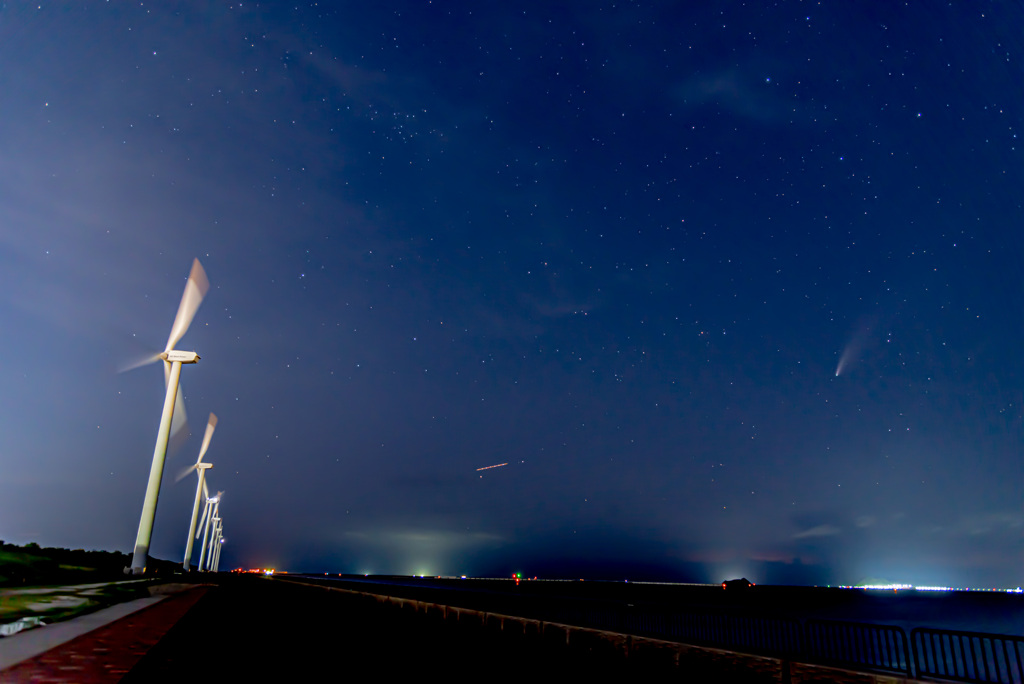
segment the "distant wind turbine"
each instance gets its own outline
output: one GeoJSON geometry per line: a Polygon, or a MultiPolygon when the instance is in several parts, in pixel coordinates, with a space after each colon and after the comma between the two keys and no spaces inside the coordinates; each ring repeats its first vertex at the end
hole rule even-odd
{"type": "Polygon", "coordinates": [[[206,538],[208,522],[213,505],[209,493],[206,483],[204,482],[202,489],[205,503],[202,516],[194,536],[194,540],[198,540],[202,534],[203,538],[201,546],[201,555],[198,567],[199,571],[203,571],[203,552],[207,543],[207,538],[206,538]]]}
{"type": "Polygon", "coordinates": [[[203,539],[199,567],[199,571],[204,571],[209,569],[210,536],[211,527],[216,527],[215,522],[219,522],[219,502],[223,492],[218,492],[216,496],[212,497],[207,497],[207,507],[204,512],[203,539]]]}
{"type": "Polygon", "coordinates": [[[225,540],[223,536],[223,521],[221,520],[217,537],[217,541],[214,554],[213,572],[219,572],[219,563],[223,546],[225,540]]]}
{"type": "Polygon", "coordinates": [[[179,481],[194,469],[198,475],[198,481],[187,541],[183,564],[184,571],[189,573],[191,555],[193,548],[193,541],[197,531],[197,523],[202,495],[205,488],[205,473],[207,469],[211,468],[213,464],[201,462],[208,448],[218,419],[215,414],[211,413],[209,418],[201,449],[196,463],[188,469],[179,477],[179,481]]]}
{"type": "Polygon", "coordinates": [[[184,426],[185,415],[182,397],[178,390],[181,365],[185,363],[196,363],[200,357],[195,352],[179,351],[173,348],[186,332],[209,287],[206,275],[199,261],[195,258],[186,285],[185,290],[164,351],[150,358],[147,362],[163,361],[166,387],[165,399],[151,466],[147,488],[130,569],[125,567],[125,573],[138,575],[144,572],[148,555],[169,437],[172,431],[172,420],[177,419],[179,425],[184,426]]]}
{"type": "Polygon", "coordinates": [[[211,539],[206,562],[208,571],[214,571],[215,563],[215,557],[216,553],[219,548],[219,540],[221,536],[222,524],[222,519],[218,516],[212,519],[211,539]]]}

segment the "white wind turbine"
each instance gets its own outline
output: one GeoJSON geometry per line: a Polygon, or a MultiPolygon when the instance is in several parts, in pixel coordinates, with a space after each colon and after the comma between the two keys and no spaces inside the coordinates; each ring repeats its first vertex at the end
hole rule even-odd
{"type": "Polygon", "coordinates": [[[219,563],[223,546],[225,540],[223,536],[223,521],[221,520],[217,537],[217,541],[214,553],[213,572],[219,572],[219,563]]]}
{"type": "Polygon", "coordinates": [[[212,497],[207,497],[207,506],[203,516],[205,521],[202,525],[204,529],[201,555],[199,565],[199,570],[204,571],[209,569],[209,556],[211,548],[210,536],[211,526],[216,533],[216,525],[220,522],[219,513],[219,502],[223,492],[218,492],[216,496],[212,497]]]}
{"type": "Polygon", "coordinates": [[[125,568],[125,574],[142,574],[145,570],[151,540],[152,530],[163,472],[168,442],[171,433],[172,419],[177,419],[176,424],[183,425],[185,418],[183,402],[177,387],[182,363],[196,363],[200,357],[194,352],[178,351],[173,348],[186,332],[209,286],[206,275],[199,261],[195,258],[187,281],[185,290],[164,351],[149,361],[164,360],[166,391],[164,404],[153,455],[152,464],[131,564],[130,568],[125,568]]]}
{"type": "Polygon", "coordinates": [[[222,537],[223,522],[221,517],[216,517],[213,521],[213,536],[211,540],[211,544],[207,563],[209,571],[216,572],[216,562],[220,547],[220,541],[222,537]]]}
{"type": "Polygon", "coordinates": [[[209,463],[203,463],[202,460],[210,444],[214,430],[217,424],[217,416],[211,412],[208,422],[200,452],[196,463],[188,469],[179,477],[179,481],[193,470],[197,471],[198,479],[194,505],[189,530],[183,564],[184,572],[190,572],[190,560],[193,547],[193,540],[197,533],[197,521],[199,517],[200,498],[206,488],[205,483],[205,471],[213,466],[209,463]]]}
{"type": "Polygon", "coordinates": [[[213,567],[214,553],[216,546],[221,524],[221,519],[218,515],[213,515],[210,520],[210,537],[208,545],[206,549],[206,554],[205,571],[212,571],[213,567]]]}
{"type": "Polygon", "coordinates": [[[207,558],[207,571],[216,572],[215,568],[216,554],[219,548],[219,542],[222,532],[222,518],[214,516],[212,525],[210,546],[207,558]]]}
{"type": "Polygon", "coordinates": [[[207,486],[204,481],[203,488],[203,498],[205,502],[202,516],[198,528],[195,532],[194,540],[198,540],[201,534],[203,536],[203,540],[201,544],[201,555],[198,566],[198,571],[203,571],[203,567],[210,515],[213,505],[207,486]]]}

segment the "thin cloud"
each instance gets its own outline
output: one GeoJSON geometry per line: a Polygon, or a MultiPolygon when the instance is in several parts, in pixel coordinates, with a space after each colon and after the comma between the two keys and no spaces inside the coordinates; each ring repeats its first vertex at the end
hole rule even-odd
{"type": "Polygon", "coordinates": [[[792,537],[795,539],[833,536],[841,533],[841,530],[837,527],[827,524],[823,524],[797,533],[792,537]]]}
{"type": "Polygon", "coordinates": [[[735,115],[762,123],[775,123],[783,121],[792,108],[787,111],[783,102],[777,100],[770,92],[756,87],[737,69],[729,69],[696,76],[679,85],[674,91],[676,101],[686,106],[694,108],[710,104],[716,104],[735,115]]]}

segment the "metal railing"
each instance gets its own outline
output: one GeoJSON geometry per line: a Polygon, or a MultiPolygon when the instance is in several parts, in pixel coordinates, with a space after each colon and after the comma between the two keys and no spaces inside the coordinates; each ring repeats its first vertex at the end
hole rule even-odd
{"type": "Polygon", "coordinates": [[[650,606],[627,606],[595,605],[589,601],[565,601],[556,607],[549,605],[543,615],[536,611],[520,611],[541,619],[592,628],[633,634],[760,655],[838,666],[849,666],[866,670],[896,673],[911,676],[911,656],[904,631],[896,626],[808,619],[805,624],[794,618],[780,618],[709,611],[677,612],[659,611],[650,606]]]}
{"type": "Polygon", "coordinates": [[[902,629],[894,626],[863,623],[817,620],[808,620],[805,626],[807,647],[806,654],[810,660],[824,664],[855,665],[871,669],[901,673],[909,677],[911,673],[911,659],[906,636],[902,629]]]}
{"type": "Polygon", "coordinates": [[[926,628],[912,629],[910,642],[903,628],[891,625],[815,619],[804,620],[712,612],[664,612],[645,607],[620,607],[587,605],[583,602],[572,602],[545,612],[543,619],[592,628],[623,632],[686,643],[837,667],[898,674],[921,679],[929,678],[985,684],[1024,684],[1024,637],[926,628]]]}
{"type": "Polygon", "coordinates": [[[967,682],[1010,684],[1021,684],[1024,680],[1024,638],[1014,636],[924,628],[916,628],[911,631],[911,639],[914,649],[916,671],[919,677],[932,677],[967,682]]]}
{"type": "MultiPolygon", "coordinates": [[[[506,596],[495,594],[475,597],[465,594],[449,594],[441,590],[428,597],[431,601],[460,604],[487,612],[498,612],[546,621],[630,634],[808,663],[903,675],[907,677],[988,684],[1024,684],[1024,637],[975,632],[924,628],[913,628],[909,642],[903,628],[891,625],[816,619],[776,618],[761,615],[697,608],[674,610],[655,604],[635,604],[582,598],[506,596]]],[[[429,592],[394,592],[416,594],[422,597],[429,592]]]]}
{"type": "Polygon", "coordinates": [[[1024,637],[924,628],[912,629],[910,642],[903,628],[891,625],[815,619],[804,620],[711,612],[663,612],[632,608],[615,610],[612,606],[588,606],[581,603],[560,606],[544,615],[545,619],[586,627],[615,631],[804,662],[863,670],[899,674],[907,677],[930,678],[985,684],[1024,684],[1024,637]]]}

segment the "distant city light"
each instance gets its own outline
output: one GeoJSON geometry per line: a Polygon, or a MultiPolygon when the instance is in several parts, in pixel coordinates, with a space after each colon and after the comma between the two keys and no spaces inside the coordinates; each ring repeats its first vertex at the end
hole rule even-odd
{"type": "Polygon", "coordinates": [[[986,592],[1009,593],[1024,593],[1024,589],[1020,587],[1012,588],[990,588],[968,587],[952,587],[923,585],[919,586],[908,584],[887,584],[883,585],[836,585],[842,589],[855,589],[872,590],[895,591],[906,590],[940,592],[986,592]]]}

